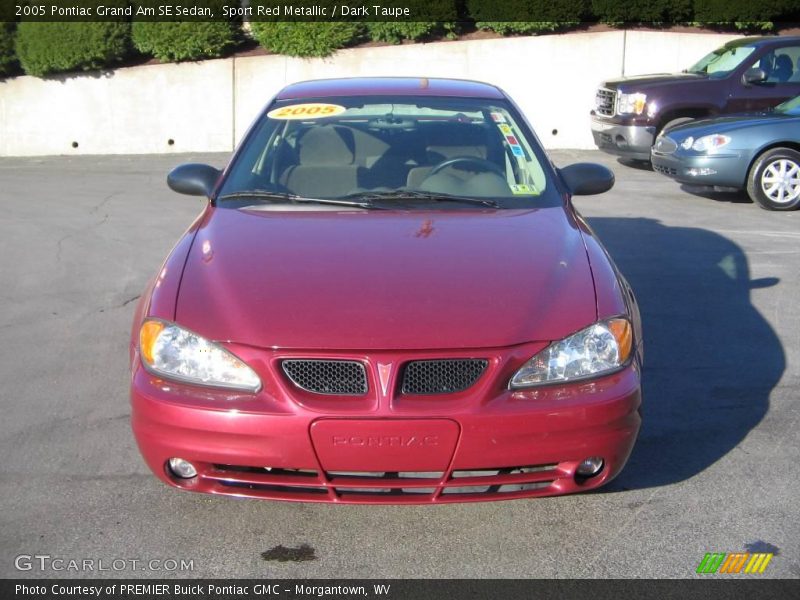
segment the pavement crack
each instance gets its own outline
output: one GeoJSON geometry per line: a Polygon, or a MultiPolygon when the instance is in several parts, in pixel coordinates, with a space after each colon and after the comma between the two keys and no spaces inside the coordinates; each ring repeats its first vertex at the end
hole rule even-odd
{"type": "Polygon", "coordinates": [[[141,294],[138,294],[124,301],[119,307],[123,307],[140,298],[141,294]]]}

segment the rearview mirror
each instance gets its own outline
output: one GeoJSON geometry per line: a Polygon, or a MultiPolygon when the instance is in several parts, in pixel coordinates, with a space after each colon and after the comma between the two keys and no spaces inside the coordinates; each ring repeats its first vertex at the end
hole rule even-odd
{"type": "Polygon", "coordinates": [[[746,85],[751,85],[760,83],[766,81],[767,77],[766,73],[763,69],[757,68],[750,68],[743,74],[742,78],[742,82],[746,85]]]}
{"type": "Polygon", "coordinates": [[[178,193],[197,196],[205,196],[210,198],[221,171],[208,165],[195,163],[187,163],[179,166],[175,168],[168,174],[167,179],[168,186],[178,193]]]}
{"type": "Polygon", "coordinates": [[[559,171],[565,183],[569,189],[572,195],[592,195],[604,193],[612,188],[615,182],[615,176],[611,170],[599,164],[593,163],[577,163],[565,167],[559,171]]]}

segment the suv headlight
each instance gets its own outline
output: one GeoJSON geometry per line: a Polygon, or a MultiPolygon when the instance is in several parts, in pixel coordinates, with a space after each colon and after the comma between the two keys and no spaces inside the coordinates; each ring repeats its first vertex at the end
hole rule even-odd
{"type": "Polygon", "coordinates": [[[617,109],[619,114],[634,114],[641,115],[644,111],[647,104],[647,98],[645,93],[620,93],[618,96],[618,105],[617,109]]]}
{"type": "Polygon", "coordinates": [[[633,343],[632,327],[626,318],[613,318],[598,322],[558,342],[554,342],[525,363],[510,380],[509,388],[516,389],[551,383],[562,382],[584,379],[610,373],[620,368],[626,364],[632,353],[633,343]]]}
{"type": "Polygon", "coordinates": [[[173,323],[156,319],[147,319],[141,327],[139,339],[140,353],[145,368],[152,373],[166,378],[188,383],[256,392],[262,387],[259,377],[248,365],[224,348],[204,338],[173,323]]]}
{"type": "MultiPolygon", "coordinates": [[[[700,152],[711,152],[728,144],[732,140],[729,136],[718,134],[711,134],[698,138],[691,144],[691,148],[695,151],[700,152]]],[[[692,138],[689,138],[684,142],[686,143],[692,138]]]]}

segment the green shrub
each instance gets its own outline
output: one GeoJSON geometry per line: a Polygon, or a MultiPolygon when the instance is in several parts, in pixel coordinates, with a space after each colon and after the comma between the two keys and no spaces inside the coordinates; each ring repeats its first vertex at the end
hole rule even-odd
{"type": "Polygon", "coordinates": [[[361,24],[344,22],[265,22],[251,22],[251,34],[261,46],[274,53],[300,57],[318,57],[327,56],[339,49],[347,46],[355,42],[363,30],[361,24]]]}
{"type": "Polygon", "coordinates": [[[388,42],[395,44],[400,43],[405,40],[411,40],[415,41],[420,40],[433,34],[438,29],[438,24],[431,22],[405,22],[394,21],[390,22],[367,22],[366,27],[368,36],[371,40],[376,41],[388,42]]]}
{"type": "MultiPolygon", "coordinates": [[[[151,55],[164,62],[195,60],[220,57],[237,45],[241,38],[240,21],[222,21],[204,22],[199,20],[181,21],[176,19],[153,22],[152,18],[147,20],[138,20],[134,19],[132,30],[133,45],[142,53],[151,55]]],[[[221,18],[223,6],[229,3],[224,0],[206,0],[202,6],[214,9],[214,14],[221,18]]],[[[157,6],[161,3],[157,0],[138,0],[138,5],[157,6]]]]}
{"type": "Polygon", "coordinates": [[[559,0],[523,0],[501,4],[496,0],[467,0],[466,5],[469,16],[475,21],[477,27],[494,31],[502,35],[517,34],[533,34],[541,32],[553,31],[579,24],[586,13],[587,5],[586,0],[565,1],[559,0]]]}
{"type": "MultiPolygon", "coordinates": [[[[97,22],[40,22],[24,21],[19,23],[16,36],[15,47],[19,62],[28,75],[41,76],[52,73],[97,69],[110,66],[125,59],[131,53],[131,40],[130,23],[125,21],[97,22]]],[[[97,8],[95,0],[57,0],[56,4],[63,4],[69,6],[97,8]]],[[[128,6],[127,0],[106,0],[103,5],[110,7],[128,6]]]]}
{"type": "Polygon", "coordinates": [[[658,24],[672,22],[689,22],[692,18],[692,0],[591,0],[591,12],[598,21],[614,25],[619,25],[625,23],[645,23],[658,24]]]}
{"type": "Polygon", "coordinates": [[[151,55],[163,62],[181,61],[220,57],[237,45],[240,38],[238,24],[224,21],[204,22],[154,22],[134,21],[132,25],[132,38],[134,47],[142,53],[151,55]]]}
{"type": "Polygon", "coordinates": [[[14,46],[15,24],[8,22],[0,22],[0,77],[15,72],[18,66],[14,46]]]}
{"type": "Polygon", "coordinates": [[[381,7],[394,7],[409,8],[412,15],[419,14],[424,14],[427,20],[426,22],[406,22],[401,20],[365,23],[368,35],[371,40],[393,43],[399,43],[405,40],[417,41],[433,35],[444,34],[450,35],[455,31],[458,12],[455,0],[397,0],[390,2],[382,2],[381,7]]]}
{"type": "Polygon", "coordinates": [[[711,25],[733,26],[741,30],[768,30],[774,27],[774,22],[796,10],[796,2],[785,0],[762,0],[757,2],[750,0],[694,0],[694,19],[698,24],[711,25]]]}

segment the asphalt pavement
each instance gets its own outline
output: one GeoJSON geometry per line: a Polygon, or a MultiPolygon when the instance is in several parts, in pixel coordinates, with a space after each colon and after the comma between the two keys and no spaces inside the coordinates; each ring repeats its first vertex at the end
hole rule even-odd
{"type": "Polygon", "coordinates": [[[786,214],[763,211],[740,194],[689,194],[664,177],[595,152],[559,151],[551,153],[557,165],[593,159],[614,168],[618,184],[606,195],[575,199],[638,295],[645,329],[644,426],[626,470],[601,492],[554,498],[440,506],[340,506],[240,500],[187,493],[166,487],[150,474],[139,456],[129,428],[128,343],[134,303],[168,251],[201,209],[203,200],[171,193],[164,176],[173,165],[192,160],[224,166],[226,155],[0,158],[0,577],[414,577],[691,577],[706,552],[774,552],[764,577],[800,578],[800,435],[800,308],[800,211],[786,214]],[[92,560],[93,569],[73,570],[71,561],[92,560]],[[282,556],[278,546],[297,550],[282,556]]]}

